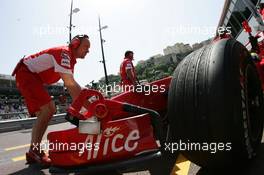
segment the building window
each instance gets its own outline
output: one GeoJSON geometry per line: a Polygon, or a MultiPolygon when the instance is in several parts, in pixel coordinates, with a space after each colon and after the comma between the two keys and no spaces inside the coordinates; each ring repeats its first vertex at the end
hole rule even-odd
{"type": "MultiPolygon", "coordinates": [[[[231,3],[228,11],[226,17],[227,20],[228,18],[228,23],[225,19],[225,23],[226,25],[231,27],[232,35],[234,37],[235,37],[239,34],[242,29],[242,22],[249,19],[251,15],[251,11],[245,5],[243,1],[231,1],[231,3]],[[230,16],[229,12],[230,13],[230,10],[232,10],[231,12],[232,12],[230,16]]],[[[255,5],[258,1],[259,0],[257,0],[252,0],[255,5]]]]}
{"type": "Polygon", "coordinates": [[[252,3],[256,6],[258,2],[258,0],[251,0],[252,3]]]}
{"type": "Polygon", "coordinates": [[[249,7],[246,7],[243,1],[237,1],[235,7],[235,11],[237,11],[243,14],[243,15],[247,20],[250,16],[251,14],[251,11],[247,8],[249,7]]]}
{"type": "Polygon", "coordinates": [[[236,36],[238,32],[235,28],[233,24],[231,22],[230,24],[230,20],[227,25],[227,27],[231,27],[231,33],[232,37],[236,37],[236,36]]]}

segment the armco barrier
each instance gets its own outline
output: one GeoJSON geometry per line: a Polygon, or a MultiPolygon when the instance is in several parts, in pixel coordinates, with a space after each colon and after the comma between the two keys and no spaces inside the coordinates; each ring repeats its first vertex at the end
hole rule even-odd
{"type": "MultiPolygon", "coordinates": [[[[14,131],[23,129],[27,129],[32,128],[32,127],[36,120],[36,118],[25,118],[27,119],[10,120],[4,121],[0,121],[0,133],[14,131]]],[[[64,114],[58,114],[53,116],[48,125],[55,124],[61,123],[67,121],[63,118],[65,118],[66,113],[62,113],[64,114]]]]}

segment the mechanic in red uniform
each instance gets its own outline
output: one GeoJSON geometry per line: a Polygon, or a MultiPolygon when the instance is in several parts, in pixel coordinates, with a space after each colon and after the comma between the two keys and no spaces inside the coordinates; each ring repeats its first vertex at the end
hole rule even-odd
{"type": "Polygon", "coordinates": [[[131,51],[126,51],[125,53],[125,57],[122,63],[121,64],[120,68],[121,84],[122,86],[129,85],[136,85],[137,83],[137,79],[134,66],[133,65],[132,60],[133,62],[133,57],[134,53],[131,51]]]}
{"type": "Polygon", "coordinates": [[[263,20],[264,18],[264,3],[260,2],[258,6],[258,10],[260,14],[262,17],[263,20]]]}
{"type": "Polygon", "coordinates": [[[73,75],[77,57],[83,59],[89,51],[90,45],[89,37],[86,35],[78,35],[73,38],[68,46],[54,47],[29,56],[25,58],[21,59],[14,70],[12,75],[16,77],[16,83],[17,87],[25,99],[29,113],[36,116],[37,118],[32,130],[32,137],[30,149],[26,154],[27,163],[39,163],[43,165],[50,165],[51,161],[48,156],[44,151],[40,151],[40,144],[43,136],[47,128],[49,121],[55,112],[56,110],[55,105],[44,86],[52,84],[62,79],[72,98],[72,100],[75,100],[81,91],[81,87],[75,80],[73,75]]]}

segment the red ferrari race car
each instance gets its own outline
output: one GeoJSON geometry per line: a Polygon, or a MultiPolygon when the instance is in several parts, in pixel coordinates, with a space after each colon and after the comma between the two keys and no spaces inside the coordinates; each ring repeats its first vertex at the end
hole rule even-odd
{"type": "Polygon", "coordinates": [[[126,171],[131,168],[143,169],[147,167],[142,163],[162,158],[160,148],[165,139],[161,123],[166,123],[165,116],[167,105],[168,88],[172,77],[170,77],[154,82],[149,85],[135,87],[133,91],[123,93],[110,99],[105,99],[101,93],[97,91],[89,89],[83,89],[79,96],[70,107],[66,119],[77,127],[72,129],[60,131],[52,132],[48,134],[49,146],[49,154],[52,161],[52,166],[49,171],[53,173],[70,172],[78,172],[95,173],[109,171],[126,171]],[[86,99],[91,103],[87,110],[83,106],[86,99]]]}
{"type": "Polygon", "coordinates": [[[70,107],[66,119],[78,127],[71,129],[48,133],[49,153],[52,163],[50,173],[76,172],[96,173],[110,171],[118,171],[122,172],[137,169],[149,169],[152,174],[170,174],[174,165],[177,155],[180,152],[191,161],[203,167],[208,166],[222,166],[230,164],[235,160],[249,160],[255,156],[257,147],[261,142],[263,127],[264,108],[263,104],[263,92],[257,68],[248,50],[241,44],[233,39],[221,39],[192,53],[179,63],[172,77],[153,82],[148,85],[140,86],[136,90],[123,93],[110,99],[105,99],[99,91],[84,89],[70,107]],[[83,107],[85,100],[92,102],[87,109],[83,107]]]}
{"type": "Polygon", "coordinates": [[[236,161],[245,162],[255,157],[262,137],[264,112],[263,89],[264,85],[263,42],[258,40],[257,36],[252,36],[249,26],[246,21],[242,25],[249,35],[250,51],[242,44],[228,36],[219,36],[210,44],[191,53],[178,64],[172,76],[143,86],[138,86],[135,90],[122,93],[110,99],[105,99],[99,91],[84,89],[69,109],[66,119],[77,127],[70,129],[48,133],[49,146],[49,154],[52,161],[50,173],[75,172],[95,173],[113,171],[122,172],[139,169],[148,169],[152,175],[170,174],[172,170],[179,151],[191,161],[202,167],[222,167],[236,161]],[[83,107],[86,99],[91,103],[87,109],[83,107]]]}

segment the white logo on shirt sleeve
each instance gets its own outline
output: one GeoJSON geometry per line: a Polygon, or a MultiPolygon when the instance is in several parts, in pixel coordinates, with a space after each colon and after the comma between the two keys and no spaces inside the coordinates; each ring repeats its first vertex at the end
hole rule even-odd
{"type": "Polygon", "coordinates": [[[70,68],[71,66],[70,62],[70,58],[68,54],[64,52],[62,52],[61,55],[61,66],[64,66],[70,68]]]}
{"type": "Polygon", "coordinates": [[[127,70],[128,69],[132,69],[132,64],[128,63],[125,68],[127,70]]]}

